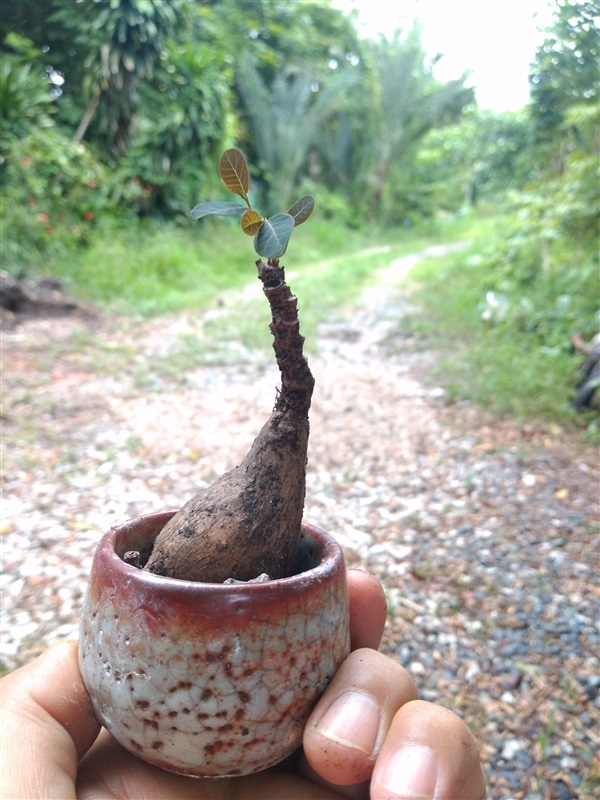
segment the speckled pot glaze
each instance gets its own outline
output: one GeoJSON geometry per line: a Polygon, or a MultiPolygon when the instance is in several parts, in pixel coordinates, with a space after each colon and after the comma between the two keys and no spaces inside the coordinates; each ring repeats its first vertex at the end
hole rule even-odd
{"type": "Polygon", "coordinates": [[[300,746],[304,724],[314,704],[349,651],[348,602],[343,554],[335,540],[316,527],[305,524],[293,577],[260,583],[229,585],[182,581],[147,573],[122,561],[124,552],[139,549],[144,564],[157,534],[174,512],[142,516],[113,528],[102,538],[95,556],[81,620],[79,662],[98,719],[127,750],[164,769],[189,776],[206,777],[247,774],[273,766],[300,746]]]}

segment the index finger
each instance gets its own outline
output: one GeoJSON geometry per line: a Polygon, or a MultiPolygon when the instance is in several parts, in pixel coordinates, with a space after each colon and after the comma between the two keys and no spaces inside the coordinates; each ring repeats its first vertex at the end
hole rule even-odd
{"type": "Polygon", "coordinates": [[[380,644],[387,615],[387,604],[383,588],[377,579],[369,573],[360,569],[349,569],[347,573],[347,579],[350,607],[350,623],[351,647],[353,651],[360,648],[378,649],[380,644]]]}

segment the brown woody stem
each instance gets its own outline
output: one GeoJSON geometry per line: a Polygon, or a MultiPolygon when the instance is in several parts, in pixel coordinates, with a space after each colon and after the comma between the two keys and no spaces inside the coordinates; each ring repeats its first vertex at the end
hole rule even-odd
{"type": "Polygon", "coordinates": [[[270,327],[273,337],[273,346],[282,381],[282,387],[275,404],[275,410],[284,410],[289,407],[302,417],[308,416],[315,381],[303,352],[304,337],[300,334],[297,304],[297,299],[292,293],[285,280],[284,267],[280,266],[278,259],[269,259],[266,264],[261,259],[256,262],[259,278],[263,285],[263,290],[271,308],[272,320],[270,327]]]}

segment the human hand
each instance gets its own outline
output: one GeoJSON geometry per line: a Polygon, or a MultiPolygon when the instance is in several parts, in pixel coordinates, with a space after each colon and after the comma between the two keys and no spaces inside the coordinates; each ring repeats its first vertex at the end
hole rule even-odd
{"type": "Polygon", "coordinates": [[[170,774],[137,759],[121,747],[96,721],[77,664],[77,642],[57,644],[33,662],[6,676],[1,682],[3,707],[0,754],[1,779],[0,796],[5,800],[120,798],[124,800],[220,800],[234,796],[238,800],[334,800],[341,798],[381,800],[431,799],[440,800],[482,800],[485,796],[485,784],[475,741],[465,724],[448,709],[418,700],[416,687],[407,672],[389,658],[377,652],[386,616],[385,600],[380,584],[366,572],[351,569],[348,573],[353,651],[341,666],[315,708],[305,728],[302,753],[296,759],[252,776],[227,779],[192,779],[170,774]]]}

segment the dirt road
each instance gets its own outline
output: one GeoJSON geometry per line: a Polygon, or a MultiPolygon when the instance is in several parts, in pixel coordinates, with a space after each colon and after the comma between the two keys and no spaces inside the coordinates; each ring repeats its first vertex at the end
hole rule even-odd
{"type": "MultiPolygon", "coordinates": [[[[317,382],[311,422],[306,518],[332,532],[343,545],[349,563],[373,571],[386,586],[390,614],[382,648],[413,672],[424,698],[443,702],[465,717],[481,741],[492,798],[538,800],[594,797],[593,780],[600,775],[597,757],[600,714],[598,666],[598,459],[596,450],[575,444],[563,431],[532,427],[523,430],[465,404],[452,404],[428,376],[436,354],[420,351],[403,325],[403,296],[389,289],[415,259],[395,263],[347,318],[321,328],[311,363],[317,382]],[[393,357],[381,343],[395,341],[393,357]]],[[[204,319],[183,315],[142,322],[101,316],[94,318],[29,319],[2,334],[3,375],[2,662],[8,670],[36,655],[52,641],[77,634],[78,616],[95,545],[109,525],[135,515],[180,506],[197,488],[239,462],[271,409],[279,377],[267,354],[242,352],[237,363],[213,367],[194,361],[192,344],[202,342],[204,319]]]]}

